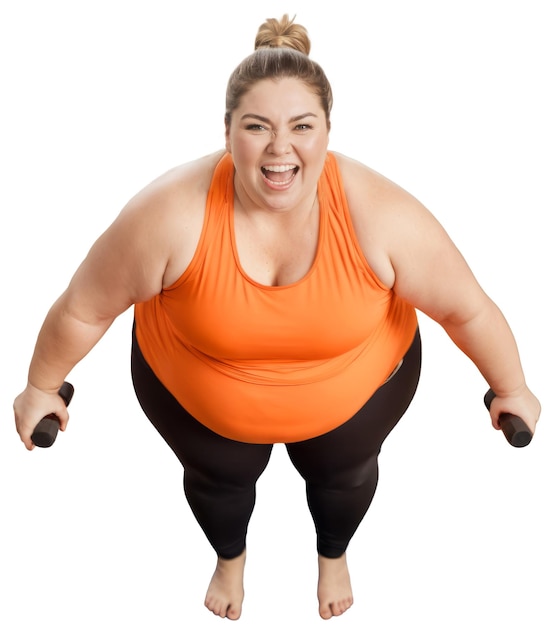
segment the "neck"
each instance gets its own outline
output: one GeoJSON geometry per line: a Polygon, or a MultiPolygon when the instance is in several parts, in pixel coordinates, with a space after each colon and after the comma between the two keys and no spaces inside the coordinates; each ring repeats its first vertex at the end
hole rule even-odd
{"type": "Polygon", "coordinates": [[[255,222],[262,221],[276,225],[283,225],[284,227],[303,224],[319,212],[319,205],[317,189],[315,189],[301,198],[298,203],[293,205],[263,204],[253,201],[250,197],[240,186],[236,185],[234,199],[234,212],[236,216],[242,216],[251,221],[255,222]]]}

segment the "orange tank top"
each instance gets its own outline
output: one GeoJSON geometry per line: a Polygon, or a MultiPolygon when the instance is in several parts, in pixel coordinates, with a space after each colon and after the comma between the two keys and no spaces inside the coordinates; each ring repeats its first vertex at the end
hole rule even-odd
{"type": "Polygon", "coordinates": [[[158,378],[188,412],[209,428],[227,438],[252,443],[285,443],[305,440],[330,431],[353,416],[385,380],[411,345],[418,324],[415,310],[379,281],[366,261],[356,239],[336,159],[329,152],[318,186],[320,221],[318,248],[312,267],[302,279],[288,286],[263,286],[247,276],[240,265],[234,237],[233,207],[234,197],[234,166],[230,155],[226,154],[216,167],[208,195],[203,228],[195,256],[180,278],[153,299],[135,306],[136,336],[142,353],[158,378]]]}

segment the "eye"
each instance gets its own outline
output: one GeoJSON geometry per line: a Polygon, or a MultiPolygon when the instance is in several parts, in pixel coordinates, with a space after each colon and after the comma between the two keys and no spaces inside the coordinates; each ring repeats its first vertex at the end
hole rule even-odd
{"type": "Polygon", "coordinates": [[[266,129],[263,125],[255,123],[251,123],[253,124],[249,124],[246,126],[246,130],[254,132],[264,132],[266,129]]]}
{"type": "Polygon", "coordinates": [[[296,131],[305,132],[310,130],[314,127],[313,126],[307,123],[302,123],[297,125],[296,125],[294,129],[296,131]]]}

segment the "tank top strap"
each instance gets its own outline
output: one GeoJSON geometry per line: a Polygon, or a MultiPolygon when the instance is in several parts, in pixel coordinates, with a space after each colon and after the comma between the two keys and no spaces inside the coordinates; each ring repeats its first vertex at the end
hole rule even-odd
{"type": "Polygon", "coordinates": [[[205,210],[203,224],[199,240],[191,262],[179,279],[172,285],[171,289],[179,287],[184,283],[190,281],[204,265],[208,255],[215,245],[219,247],[221,254],[232,254],[228,231],[229,215],[232,210],[234,197],[233,179],[234,167],[231,155],[226,152],[218,162],[213,173],[205,204],[205,210]]]}
{"type": "Polygon", "coordinates": [[[350,280],[352,276],[351,270],[354,266],[365,275],[366,279],[381,289],[385,288],[370,266],[359,242],[353,223],[340,169],[335,155],[330,151],[325,162],[324,168],[318,184],[318,192],[322,208],[322,219],[326,224],[329,239],[327,253],[333,255],[333,262],[338,263],[347,260],[352,266],[347,268],[345,280],[350,280]]]}
{"type": "Polygon", "coordinates": [[[232,158],[230,154],[226,152],[217,164],[214,170],[207,198],[206,207],[208,212],[212,213],[214,211],[221,210],[224,206],[228,209],[233,203],[234,190],[233,189],[233,178],[234,166],[232,158]]]}

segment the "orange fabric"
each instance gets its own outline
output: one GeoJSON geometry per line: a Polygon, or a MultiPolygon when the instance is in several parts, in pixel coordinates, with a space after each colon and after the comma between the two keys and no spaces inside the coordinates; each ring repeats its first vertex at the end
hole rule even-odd
{"type": "Polygon", "coordinates": [[[180,278],[170,287],[148,302],[135,305],[137,340],[147,362],[164,385],[188,411],[209,428],[226,437],[250,443],[284,443],[304,440],[328,432],[348,420],[386,379],[412,343],[417,325],[416,311],[384,286],[370,269],[356,241],[335,156],[329,153],[318,187],[320,210],[320,231],[316,259],[307,275],[292,285],[273,287],[261,285],[249,278],[241,269],[235,244],[233,218],[233,162],[226,153],[215,170],[208,197],[202,234],[193,260],[180,278]]]}

